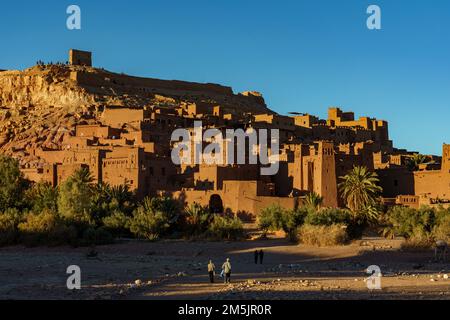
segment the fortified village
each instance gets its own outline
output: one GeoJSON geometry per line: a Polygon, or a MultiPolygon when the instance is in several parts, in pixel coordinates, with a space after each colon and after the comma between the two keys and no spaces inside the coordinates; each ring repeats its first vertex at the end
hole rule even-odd
{"type": "Polygon", "coordinates": [[[358,165],[377,172],[383,192],[383,200],[386,205],[405,205],[417,208],[421,205],[450,205],[450,145],[444,144],[442,157],[428,155],[428,161],[411,170],[407,163],[416,153],[395,148],[389,137],[388,122],[368,117],[355,118],[354,112],[346,112],[336,107],[328,108],[328,119],[320,119],[314,115],[297,113],[289,116],[279,115],[268,108],[259,92],[246,92],[234,94],[231,88],[214,84],[205,84],[134,77],[92,67],[92,53],[71,49],[68,63],[45,64],[40,62],[34,67],[21,71],[0,71],[0,152],[19,159],[23,173],[31,181],[47,181],[56,187],[81,167],[88,168],[96,181],[113,185],[126,184],[140,197],[165,193],[187,204],[195,202],[209,207],[214,211],[255,216],[265,207],[275,203],[289,209],[298,206],[306,194],[313,191],[323,197],[325,206],[332,207],[344,206],[338,191],[339,178],[358,165]],[[202,121],[203,129],[216,128],[223,132],[227,129],[279,129],[279,150],[270,150],[279,153],[279,171],[274,175],[261,175],[260,164],[209,164],[175,165],[170,157],[174,144],[171,140],[172,132],[178,128],[186,128],[192,131],[195,121],[202,121]]]}

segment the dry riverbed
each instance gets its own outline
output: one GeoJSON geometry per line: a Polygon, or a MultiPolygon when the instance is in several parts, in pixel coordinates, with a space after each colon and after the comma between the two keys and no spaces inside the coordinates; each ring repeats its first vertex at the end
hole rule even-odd
{"type": "Polygon", "coordinates": [[[300,245],[293,245],[282,239],[235,242],[205,242],[163,241],[154,243],[134,241],[94,248],[97,254],[89,255],[90,248],[36,248],[12,247],[0,248],[0,299],[450,299],[450,264],[433,262],[433,251],[419,252],[405,252],[400,250],[400,240],[388,240],[371,238],[355,242],[346,246],[319,248],[300,245]],[[208,260],[212,259],[218,269],[227,257],[231,259],[233,271],[231,284],[224,285],[218,275],[214,284],[209,284],[205,270],[208,260]],[[381,290],[368,290],[365,269],[371,265],[378,265],[382,271],[381,290]],[[70,264],[81,267],[81,290],[70,291],[66,288],[67,268],[70,264]],[[254,249],[264,249],[265,253],[263,264],[254,264],[254,249]]]}

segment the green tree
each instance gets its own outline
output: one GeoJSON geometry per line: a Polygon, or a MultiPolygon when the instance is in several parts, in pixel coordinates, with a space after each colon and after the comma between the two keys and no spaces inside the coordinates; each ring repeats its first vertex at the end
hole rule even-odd
{"type": "Polygon", "coordinates": [[[76,222],[87,223],[91,223],[91,216],[90,218],[93,198],[93,193],[92,178],[88,169],[84,168],[78,170],[61,185],[58,194],[58,212],[61,217],[76,222]]]}
{"type": "Polygon", "coordinates": [[[19,163],[16,159],[2,155],[0,155],[0,211],[3,211],[9,208],[19,208],[23,206],[23,198],[24,192],[28,186],[27,182],[23,177],[23,175],[20,170],[19,163]]]}
{"type": "Polygon", "coordinates": [[[31,208],[34,213],[39,213],[45,210],[49,210],[53,212],[57,212],[57,205],[58,193],[57,189],[50,184],[46,182],[35,183],[30,189],[28,189],[26,193],[26,197],[31,208]]]}
{"type": "Polygon", "coordinates": [[[382,188],[378,184],[379,180],[376,173],[368,171],[366,167],[359,166],[355,166],[351,172],[340,178],[343,182],[339,183],[339,188],[341,195],[345,202],[347,207],[351,210],[355,217],[364,214],[364,210],[376,204],[378,196],[382,192],[382,188]]]}
{"type": "Polygon", "coordinates": [[[415,154],[407,160],[407,166],[410,171],[416,171],[419,169],[419,165],[421,164],[425,164],[430,162],[430,158],[427,156],[420,154],[416,153],[418,154],[415,154]]]}

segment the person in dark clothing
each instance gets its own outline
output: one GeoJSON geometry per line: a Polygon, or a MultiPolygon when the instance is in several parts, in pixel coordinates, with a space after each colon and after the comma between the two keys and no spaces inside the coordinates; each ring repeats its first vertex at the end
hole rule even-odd
{"type": "Polygon", "coordinates": [[[261,249],[259,253],[259,258],[260,264],[263,264],[264,253],[262,249],[261,249]]]}
{"type": "Polygon", "coordinates": [[[258,250],[255,250],[254,253],[254,261],[256,265],[258,262],[258,258],[259,254],[258,250]]]}

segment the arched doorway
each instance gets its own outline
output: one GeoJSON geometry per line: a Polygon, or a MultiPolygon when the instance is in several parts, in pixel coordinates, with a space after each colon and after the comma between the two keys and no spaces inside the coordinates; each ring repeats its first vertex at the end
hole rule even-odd
{"type": "Polygon", "coordinates": [[[212,194],[209,201],[209,208],[211,213],[223,213],[223,203],[221,197],[217,194],[212,194]]]}

